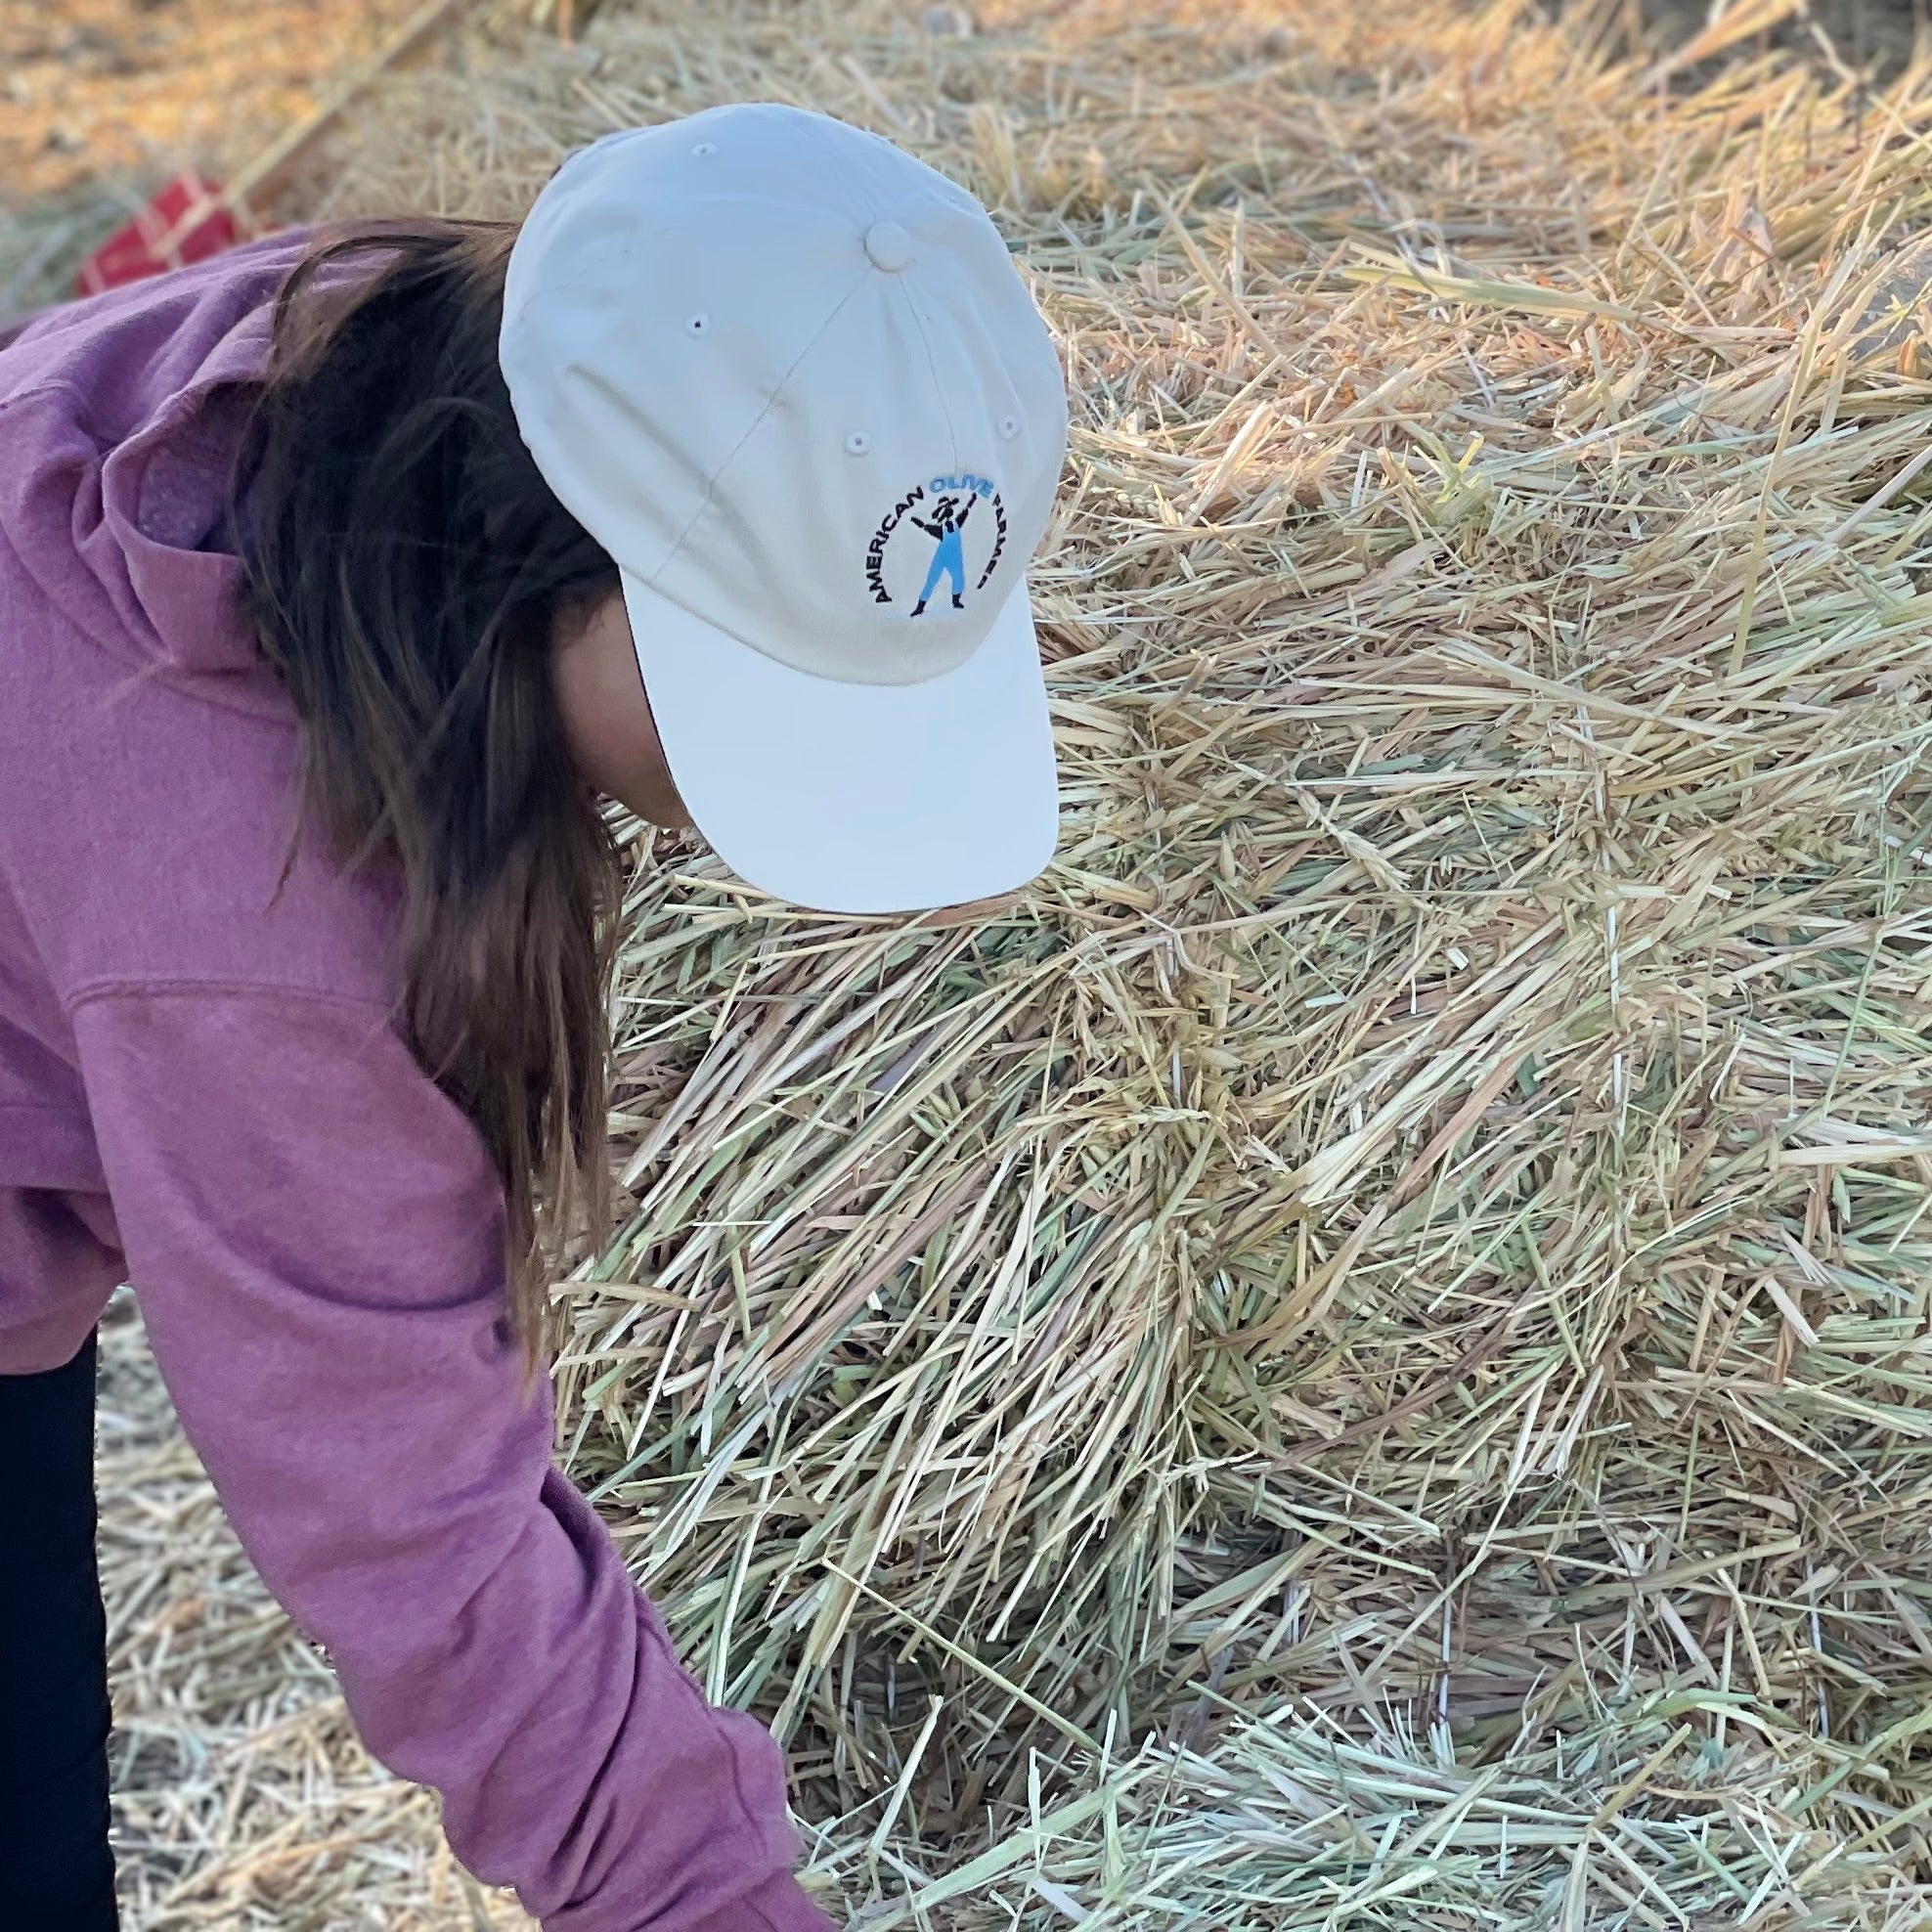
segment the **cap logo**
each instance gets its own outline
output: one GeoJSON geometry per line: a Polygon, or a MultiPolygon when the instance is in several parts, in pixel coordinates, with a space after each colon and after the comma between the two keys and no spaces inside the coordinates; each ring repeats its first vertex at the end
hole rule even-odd
{"type": "Polygon", "coordinates": [[[1003,556],[1008,529],[1005,507],[992,479],[969,473],[936,475],[907,489],[883,518],[867,544],[864,578],[875,604],[908,603],[908,616],[917,620],[931,609],[964,610],[968,596],[985,588],[1003,556]]]}

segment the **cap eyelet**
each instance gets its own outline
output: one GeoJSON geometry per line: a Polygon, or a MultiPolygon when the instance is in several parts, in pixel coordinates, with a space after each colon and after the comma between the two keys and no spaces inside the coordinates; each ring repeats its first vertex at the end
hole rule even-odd
{"type": "Polygon", "coordinates": [[[684,326],[687,333],[695,337],[706,333],[710,326],[710,316],[704,312],[698,312],[689,317],[684,326]]]}
{"type": "Polygon", "coordinates": [[[708,157],[718,153],[716,144],[707,141],[698,143],[692,148],[691,153],[695,157],[708,157]]]}
{"type": "Polygon", "coordinates": [[[998,433],[1002,439],[1011,440],[1020,433],[1021,424],[1017,417],[1009,415],[1000,419],[998,426],[998,433]]]}
{"type": "Polygon", "coordinates": [[[871,439],[868,433],[861,429],[849,434],[845,440],[845,449],[848,455],[855,457],[861,457],[869,453],[872,446],[871,439]]]}

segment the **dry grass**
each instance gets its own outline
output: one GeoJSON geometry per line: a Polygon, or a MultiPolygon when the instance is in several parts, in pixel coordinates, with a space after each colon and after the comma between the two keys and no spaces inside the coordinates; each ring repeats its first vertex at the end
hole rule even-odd
{"type": "MultiPolygon", "coordinates": [[[[875,1925],[1299,1928],[1912,1927],[1932,1916],[1932,343],[1927,342],[1932,88],[1918,71],[1861,101],[1747,50],[1778,6],[1734,7],[1694,88],[1608,64],[1585,16],[1559,31],[1508,4],[1010,4],[966,38],[922,29],[919,8],[734,3],[607,9],[578,48],[514,40],[495,67],[396,81],[317,206],[519,210],[565,148],[610,127],[752,94],[818,105],[886,132],[968,180],[995,208],[1065,344],[1076,419],[1063,511],[1036,572],[1067,788],[1061,859],[1026,900],[977,926],[906,926],[796,915],[737,886],[698,848],[638,833],[622,977],[624,1230],[568,1292],[564,1445],[713,1691],[772,1714],[790,1744],[822,1875],[875,1925]]],[[[230,1753],[205,1801],[147,1794],[159,1860],[231,1873],[227,1910],[142,1923],[468,1924],[407,1796],[355,1767],[337,1718],[263,1660],[299,1658],[258,1610],[220,1648],[202,1606],[198,1667],[148,1655],[139,1708],[192,1677],[230,1753]],[[304,1836],[355,1840],[330,1876],[232,1875],[304,1836]]]]}

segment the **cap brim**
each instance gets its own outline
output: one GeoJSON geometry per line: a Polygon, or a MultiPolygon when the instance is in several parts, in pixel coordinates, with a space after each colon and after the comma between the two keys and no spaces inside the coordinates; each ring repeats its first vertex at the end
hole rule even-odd
{"type": "Polygon", "coordinates": [[[925,910],[996,897],[1028,883],[1049,862],[1057,835],[1057,787],[1050,726],[1032,608],[1024,584],[1009,597],[981,647],[955,670],[912,686],[834,682],[782,665],[702,621],[626,573],[623,588],[643,681],[672,775],[698,828],[735,872],[755,887],[804,906],[852,914],[925,910]]]}

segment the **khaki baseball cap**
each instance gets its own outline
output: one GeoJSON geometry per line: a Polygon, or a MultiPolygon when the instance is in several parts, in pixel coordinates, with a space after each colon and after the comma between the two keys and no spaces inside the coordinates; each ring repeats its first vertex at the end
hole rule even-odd
{"type": "Polygon", "coordinates": [[[537,198],[510,258],[500,358],[522,437],[554,493],[618,564],[643,681],[672,774],[699,828],[743,879],[800,904],[852,913],[922,909],[989,898],[1026,884],[1051,859],[1057,820],[1053,749],[1026,569],[1048,522],[1066,444],[1067,399],[1054,342],[987,212],[966,191],[887,142],[824,116],[774,105],[740,105],[608,137],[569,157],[537,198]]]}

